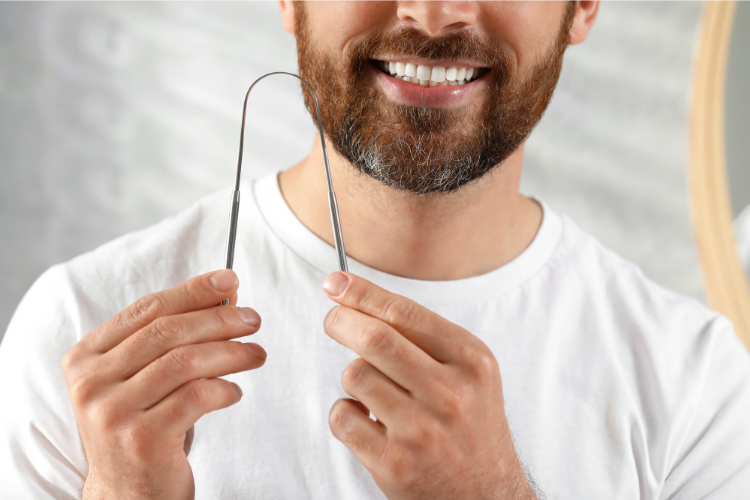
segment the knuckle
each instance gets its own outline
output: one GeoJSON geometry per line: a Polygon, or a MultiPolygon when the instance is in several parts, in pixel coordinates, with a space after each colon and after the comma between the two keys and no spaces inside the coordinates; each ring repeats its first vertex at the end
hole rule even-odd
{"type": "Polygon", "coordinates": [[[85,414],[85,418],[86,422],[92,425],[101,432],[112,433],[118,428],[117,414],[112,411],[112,405],[104,400],[98,400],[87,405],[82,413],[85,414]]]}
{"type": "Polygon", "coordinates": [[[192,279],[185,282],[185,283],[181,290],[182,300],[189,304],[193,304],[201,302],[207,291],[211,294],[213,293],[207,289],[208,281],[203,279],[192,279]]]}
{"type": "Polygon", "coordinates": [[[445,388],[445,389],[436,393],[435,396],[442,414],[452,420],[456,417],[462,414],[467,404],[465,395],[460,392],[462,391],[452,388],[445,388]]]}
{"type": "Polygon", "coordinates": [[[408,488],[416,482],[418,475],[418,466],[416,458],[407,448],[400,446],[388,448],[383,461],[385,464],[391,480],[402,487],[408,488]]]}
{"type": "Polygon", "coordinates": [[[367,292],[368,288],[367,284],[355,276],[354,277],[350,276],[350,280],[342,296],[347,298],[347,303],[358,304],[363,303],[367,296],[367,292]]]}
{"type": "Polygon", "coordinates": [[[351,408],[346,404],[341,401],[334,405],[329,414],[329,426],[339,440],[346,443],[351,443],[359,439],[355,428],[352,424],[352,415],[351,408]]]}
{"type": "Polygon", "coordinates": [[[482,349],[472,349],[469,354],[470,364],[473,373],[479,380],[489,380],[495,377],[499,374],[499,366],[495,357],[487,347],[482,349]]]}
{"type": "Polygon", "coordinates": [[[342,385],[347,392],[351,389],[354,389],[363,385],[365,376],[369,366],[367,362],[361,358],[358,358],[350,363],[343,372],[342,377],[342,385]]]}
{"type": "Polygon", "coordinates": [[[150,335],[157,343],[164,345],[171,345],[175,343],[180,343],[184,340],[185,334],[184,329],[180,321],[172,317],[166,316],[168,317],[160,317],[151,323],[149,330],[150,335]]]}
{"type": "Polygon", "coordinates": [[[237,401],[241,398],[233,387],[233,385],[229,382],[223,381],[223,383],[221,384],[218,392],[220,393],[224,401],[232,404],[237,401]]]}
{"type": "Polygon", "coordinates": [[[168,355],[169,356],[168,361],[176,370],[189,373],[200,369],[201,360],[200,355],[191,349],[189,349],[182,347],[178,347],[171,350],[168,355]]]}
{"type": "Polygon", "coordinates": [[[331,410],[329,414],[329,426],[333,429],[337,430],[342,431],[346,428],[347,419],[347,415],[345,410],[342,404],[335,404],[331,410]]]}
{"type": "Polygon", "coordinates": [[[100,392],[100,386],[95,377],[97,372],[96,368],[96,364],[87,363],[88,369],[83,368],[80,362],[72,361],[69,358],[62,362],[67,365],[64,369],[64,379],[70,400],[74,408],[83,408],[92,403],[100,392]],[[67,364],[74,363],[71,365],[67,364]]]}
{"type": "Polygon", "coordinates": [[[234,307],[216,307],[209,310],[211,315],[211,320],[221,327],[228,327],[241,322],[241,321],[234,307]]]}
{"type": "Polygon", "coordinates": [[[388,333],[384,327],[377,323],[372,323],[363,328],[358,337],[358,344],[364,352],[378,352],[384,350],[388,343],[388,333]]]}
{"type": "Polygon", "coordinates": [[[226,342],[229,355],[235,363],[243,367],[249,363],[257,362],[257,358],[251,353],[247,347],[240,342],[226,342]]]}
{"type": "Polygon", "coordinates": [[[142,418],[134,418],[126,424],[121,426],[117,432],[121,447],[127,450],[136,450],[141,451],[149,447],[152,443],[151,434],[142,418]]]}
{"type": "Polygon", "coordinates": [[[204,385],[199,383],[199,381],[193,381],[185,385],[185,393],[184,398],[187,404],[190,405],[202,406],[209,399],[209,394],[204,385]]]}
{"type": "Polygon", "coordinates": [[[162,300],[158,294],[152,294],[139,298],[131,307],[131,316],[138,324],[148,324],[160,315],[161,312],[164,308],[162,300]]]}
{"type": "Polygon", "coordinates": [[[415,439],[415,446],[418,446],[422,448],[432,448],[437,444],[443,442],[444,433],[442,425],[434,419],[428,419],[419,423],[421,424],[414,428],[413,435],[415,439]]]}
{"type": "Polygon", "coordinates": [[[90,405],[95,398],[96,392],[95,385],[90,378],[84,376],[82,377],[77,377],[68,383],[69,393],[71,402],[75,408],[82,408],[90,405]]]}
{"type": "Polygon", "coordinates": [[[61,361],[61,369],[66,379],[74,373],[79,363],[77,345],[76,345],[64,354],[61,361]]]}
{"type": "Polygon", "coordinates": [[[342,313],[346,309],[340,306],[334,306],[329,312],[326,316],[324,323],[324,328],[328,331],[340,322],[342,313]]]}
{"type": "Polygon", "coordinates": [[[386,307],[383,316],[388,323],[392,325],[407,326],[414,324],[417,314],[417,308],[414,302],[407,299],[398,299],[389,303],[386,307]]]}

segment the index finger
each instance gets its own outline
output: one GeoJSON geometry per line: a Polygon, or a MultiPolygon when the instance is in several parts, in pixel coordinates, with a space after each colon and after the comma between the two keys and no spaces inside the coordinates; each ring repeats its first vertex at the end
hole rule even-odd
{"type": "Polygon", "coordinates": [[[331,299],[338,303],[360,311],[385,322],[437,361],[447,363],[458,358],[461,352],[474,344],[476,338],[463,328],[451,322],[408,298],[389,292],[366,280],[350,273],[335,272],[328,276],[323,286],[324,290],[331,299]]]}
{"type": "Polygon", "coordinates": [[[81,341],[88,349],[102,353],[109,351],[135,332],[146,326],[159,317],[180,314],[215,306],[225,299],[233,296],[239,285],[238,278],[232,270],[221,270],[194,277],[172,288],[142,297],[122,311],[85,336],[81,341]]]}

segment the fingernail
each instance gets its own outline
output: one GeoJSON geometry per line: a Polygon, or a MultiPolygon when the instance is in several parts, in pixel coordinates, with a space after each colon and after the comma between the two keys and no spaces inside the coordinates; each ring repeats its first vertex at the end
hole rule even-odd
{"type": "Polygon", "coordinates": [[[257,312],[252,309],[248,307],[237,307],[236,311],[241,320],[247,324],[251,326],[256,326],[260,325],[261,319],[257,312]]]}
{"type": "Polygon", "coordinates": [[[231,270],[227,269],[214,273],[209,280],[211,286],[217,291],[222,292],[226,292],[231,290],[239,283],[236,274],[231,270]]]}
{"type": "Polygon", "coordinates": [[[340,296],[345,290],[349,283],[349,279],[344,273],[336,272],[329,275],[326,279],[323,284],[323,288],[326,293],[331,296],[336,297],[340,296]]]}
{"type": "Polygon", "coordinates": [[[255,357],[261,360],[265,360],[267,356],[266,352],[263,348],[256,344],[251,343],[247,343],[243,345],[245,345],[255,357]]]}
{"type": "Polygon", "coordinates": [[[242,395],[243,397],[243,392],[239,385],[233,382],[231,383],[235,391],[241,399],[242,395]]]}

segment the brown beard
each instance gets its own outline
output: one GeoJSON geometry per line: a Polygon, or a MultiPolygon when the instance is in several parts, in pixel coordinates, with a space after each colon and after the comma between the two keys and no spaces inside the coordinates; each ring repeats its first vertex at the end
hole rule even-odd
{"type": "MultiPolygon", "coordinates": [[[[337,64],[333,58],[314,47],[302,2],[295,2],[295,22],[300,76],[311,84],[318,96],[323,129],[338,153],[361,172],[393,188],[422,195],[451,192],[479,179],[500,165],[522,145],[546,109],[557,83],[575,12],[575,2],[569,2],[553,47],[526,76],[517,74],[514,59],[502,48],[467,31],[459,30],[438,38],[431,38],[413,27],[404,27],[386,34],[374,34],[353,43],[348,59],[337,64]],[[404,54],[429,60],[471,60],[490,68],[490,84],[485,96],[486,104],[479,115],[469,117],[467,111],[412,106],[394,103],[375,88],[367,74],[373,59],[387,54],[404,54]]],[[[303,87],[307,109],[314,115],[314,102],[307,89],[303,87]]]]}

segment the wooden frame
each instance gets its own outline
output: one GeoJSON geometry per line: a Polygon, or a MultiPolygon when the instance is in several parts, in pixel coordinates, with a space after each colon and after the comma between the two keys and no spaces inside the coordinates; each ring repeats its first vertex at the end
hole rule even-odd
{"type": "Polygon", "coordinates": [[[737,253],[732,225],[732,216],[726,170],[724,123],[726,72],[731,31],[737,2],[709,1],[705,3],[695,62],[690,106],[689,169],[690,192],[694,227],[709,305],[733,321],[737,334],[750,351],[750,288],[737,253]]]}

